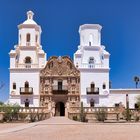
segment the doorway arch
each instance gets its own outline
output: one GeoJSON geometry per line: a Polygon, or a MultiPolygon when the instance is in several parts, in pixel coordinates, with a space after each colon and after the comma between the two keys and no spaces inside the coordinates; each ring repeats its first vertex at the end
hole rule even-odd
{"type": "Polygon", "coordinates": [[[55,108],[55,116],[65,116],[65,104],[62,102],[57,102],[55,108]]]}

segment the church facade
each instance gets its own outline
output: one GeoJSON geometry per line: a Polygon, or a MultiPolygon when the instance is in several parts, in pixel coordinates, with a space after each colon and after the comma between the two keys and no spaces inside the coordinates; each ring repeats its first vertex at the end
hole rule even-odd
{"type": "Polygon", "coordinates": [[[41,43],[41,28],[33,19],[34,13],[31,11],[27,11],[27,20],[18,26],[19,31],[18,36],[18,44],[14,46],[14,49],[10,51],[10,83],[9,98],[9,102],[13,104],[16,103],[24,107],[46,107],[47,109],[52,111],[54,115],[63,115],[67,114],[67,110],[72,106],[78,107],[82,101],[85,108],[86,107],[112,107],[116,106],[120,104],[126,106],[126,101],[129,100],[129,108],[135,108],[136,104],[136,99],[140,94],[140,89],[111,89],[109,83],[109,75],[110,67],[109,63],[110,55],[106,50],[105,46],[101,45],[101,32],[102,26],[98,24],[87,24],[81,25],[79,29],[80,39],[80,46],[79,44],[78,49],[74,54],[74,61],[71,60],[69,56],[53,56],[48,59],[46,54],[43,50],[41,43]]]}

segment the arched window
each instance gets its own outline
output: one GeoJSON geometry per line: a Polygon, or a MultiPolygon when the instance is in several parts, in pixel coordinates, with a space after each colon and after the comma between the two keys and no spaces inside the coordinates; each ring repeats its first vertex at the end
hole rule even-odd
{"type": "Polygon", "coordinates": [[[93,81],[90,86],[91,86],[91,90],[93,93],[95,89],[95,85],[93,81]]]}
{"type": "Polygon", "coordinates": [[[21,43],[22,39],[21,41],[22,37],[21,39],[21,33],[20,36],[20,45],[21,43]]]}
{"type": "Polygon", "coordinates": [[[16,83],[13,83],[13,89],[16,89],[16,83]]]}
{"type": "Polygon", "coordinates": [[[94,57],[90,57],[89,60],[89,68],[93,68],[94,66],[94,61],[95,63],[94,57]]]}
{"type": "Polygon", "coordinates": [[[89,42],[89,46],[91,46],[91,42],[89,42]]]}
{"type": "Polygon", "coordinates": [[[90,107],[94,107],[95,105],[95,103],[93,99],[91,99],[90,102],[90,107]]]}
{"type": "Polygon", "coordinates": [[[89,60],[89,64],[94,64],[94,57],[90,57],[89,60]]]}
{"type": "Polygon", "coordinates": [[[29,88],[29,82],[27,80],[25,83],[25,88],[29,88]]]}
{"type": "Polygon", "coordinates": [[[102,87],[104,89],[106,89],[106,84],[104,83],[102,87]]]}
{"type": "Polygon", "coordinates": [[[38,36],[37,34],[35,38],[37,44],[38,41],[38,36]]]}
{"type": "Polygon", "coordinates": [[[26,57],[25,59],[25,63],[30,64],[31,62],[31,57],[26,57]]]}
{"type": "Polygon", "coordinates": [[[104,54],[101,54],[101,60],[104,60],[104,54]]]}
{"type": "Polygon", "coordinates": [[[93,34],[90,34],[89,39],[89,46],[92,46],[93,38],[93,34]]]}
{"type": "Polygon", "coordinates": [[[29,32],[26,36],[26,42],[30,42],[30,35],[29,32]]]}

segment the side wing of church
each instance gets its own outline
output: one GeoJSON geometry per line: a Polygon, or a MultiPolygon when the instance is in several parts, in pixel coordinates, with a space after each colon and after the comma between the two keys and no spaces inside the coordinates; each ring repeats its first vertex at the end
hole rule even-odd
{"type": "Polygon", "coordinates": [[[101,32],[102,26],[98,24],[87,24],[81,25],[79,29],[80,39],[80,46],[79,44],[78,49],[74,54],[74,62],[67,56],[53,56],[46,60],[46,54],[43,50],[41,44],[41,28],[33,19],[34,13],[31,11],[27,11],[27,20],[18,26],[19,31],[18,36],[18,44],[14,46],[14,49],[10,51],[10,83],[9,98],[9,102],[13,104],[16,103],[24,107],[45,107],[53,112],[54,115],[66,115],[69,108],[74,107],[79,107],[81,102],[83,102],[84,107],[114,107],[120,104],[126,107],[126,100],[129,100],[129,108],[136,108],[136,99],[140,94],[140,89],[110,89],[109,80],[109,74],[110,68],[109,64],[110,54],[106,51],[105,47],[101,43],[101,32]]]}

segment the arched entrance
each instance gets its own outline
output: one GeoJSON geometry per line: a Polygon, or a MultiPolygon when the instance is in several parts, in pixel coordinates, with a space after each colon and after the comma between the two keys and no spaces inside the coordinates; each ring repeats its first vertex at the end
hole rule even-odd
{"type": "Polygon", "coordinates": [[[62,102],[57,102],[55,108],[55,116],[65,116],[65,104],[62,102]]]}

